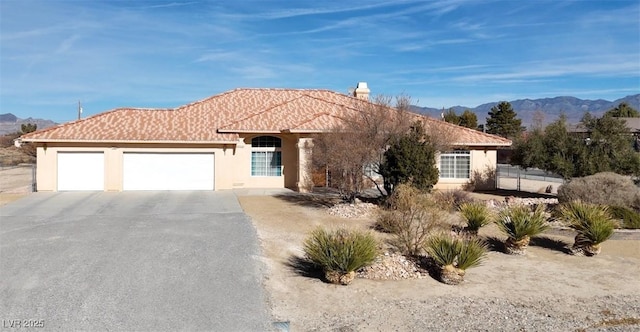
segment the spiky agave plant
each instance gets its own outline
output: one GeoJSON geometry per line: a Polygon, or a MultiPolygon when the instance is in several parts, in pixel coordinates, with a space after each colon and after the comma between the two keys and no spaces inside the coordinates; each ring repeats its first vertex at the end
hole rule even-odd
{"type": "Polygon", "coordinates": [[[497,220],[497,224],[500,230],[508,236],[508,238],[505,243],[505,248],[507,253],[521,255],[525,254],[531,237],[541,233],[549,228],[544,211],[544,206],[538,205],[533,211],[529,206],[521,205],[516,205],[508,207],[501,211],[497,220]]]}
{"type": "Polygon", "coordinates": [[[308,236],[303,245],[303,249],[307,259],[317,266],[323,269],[328,282],[347,285],[355,278],[355,271],[372,263],[378,255],[378,244],[373,235],[369,232],[341,229],[333,231],[328,231],[322,228],[317,228],[308,236]]]}
{"type": "Polygon", "coordinates": [[[578,201],[574,201],[560,206],[560,214],[562,219],[566,222],[568,226],[574,229],[577,233],[573,247],[574,253],[590,256],[597,255],[601,250],[600,244],[610,238],[614,231],[616,225],[615,221],[610,215],[606,206],[591,204],[578,201]]]}
{"type": "Polygon", "coordinates": [[[453,285],[461,283],[464,279],[465,271],[480,264],[486,255],[487,249],[486,245],[479,238],[472,238],[466,239],[454,238],[449,235],[439,234],[428,239],[425,244],[425,250],[441,268],[440,279],[443,283],[453,285]]]}
{"type": "Polygon", "coordinates": [[[459,210],[462,216],[466,223],[465,230],[470,233],[476,235],[481,227],[485,226],[492,222],[491,215],[490,211],[487,206],[484,202],[472,202],[468,203],[464,203],[460,205],[459,210]]]}

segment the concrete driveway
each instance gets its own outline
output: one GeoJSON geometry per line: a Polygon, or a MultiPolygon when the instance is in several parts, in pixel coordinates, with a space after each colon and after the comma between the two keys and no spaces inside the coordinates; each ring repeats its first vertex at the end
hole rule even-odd
{"type": "Polygon", "coordinates": [[[119,330],[156,331],[167,330],[262,331],[268,329],[269,317],[261,283],[262,276],[257,255],[259,250],[255,229],[239,205],[233,192],[173,192],[69,193],[35,193],[0,208],[0,318],[4,327],[44,325],[45,330],[119,330]]]}

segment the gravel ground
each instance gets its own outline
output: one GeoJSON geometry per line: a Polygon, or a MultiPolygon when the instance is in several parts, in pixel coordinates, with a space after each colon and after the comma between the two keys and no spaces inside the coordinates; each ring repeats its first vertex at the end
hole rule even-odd
{"type": "MultiPolygon", "coordinates": [[[[376,264],[360,273],[350,286],[329,285],[316,276],[301,273],[291,266],[291,257],[301,257],[301,245],[307,233],[318,226],[370,229],[374,220],[369,213],[358,214],[359,207],[344,205],[331,210],[325,205],[312,204],[303,197],[288,196],[284,198],[264,197],[241,197],[241,205],[254,221],[263,246],[263,261],[269,272],[264,284],[268,291],[274,321],[288,322],[289,331],[609,331],[640,331],[640,243],[635,236],[612,239],[605,243],[601,255],[591,258],[568,255],[565,248],[573,242],[573,234],[564,230],[547,234],[530,246],[526,255],[517,257],[497,251],[489,251],[487,260],[480,266],[469,270],[462,284],[454,286],[444,285],[401,256],[391,253],[381,256],[376,264]]],[[[481,236],[504,241],[495,226],[481,230],[481,236]]],[[[377,234],[384,239],[388,234],[377,234]]]]}
{"type": "Polygon", "coordinates": [[[585,302],[583,298],[574,297],[566,298],[549,297],[532,300],[514,300],[499,298],[455,297],[440,297],[427,298],[419,302],[378,299],[369,306],[345,309],[342,315],[324,314],[320,317],[310,317],[300,323],[309,331],[438,331],[640,331],[640,296],[608,296],[596,298],[590,298],[585,302]],[[395,316],[400,311],[403,321],[387,320],[380,322],[379,316],[395,316]]]}

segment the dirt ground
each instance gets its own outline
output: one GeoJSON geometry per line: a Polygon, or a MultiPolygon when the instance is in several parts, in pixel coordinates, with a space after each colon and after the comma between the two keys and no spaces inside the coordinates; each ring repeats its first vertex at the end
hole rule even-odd
{"type": "Polygon", "coordinates": [[[31,165],[26,165],[23,167],[8,167],[0,168],[0,206],[1,206],[24,196],[32,192],[32,169],[31,165]]]}
{"type": "MultiPolygon", "coordinates": [[[[463,284],[455,286],[445,285],[431,278],[394,281],[380,281],[357,279],[348,287],[327,284],[315,276],[309,276],[299,272],[290,264],[292,258],[302,256],[301,245],[306,235],[317,226],[346,227],[369,229],[373,219],[345,219],[328,214],[325,205],[309,196],[286,194],[273,196],[238,196],[242,207],[252,219],[258,232],[263,250],[262,260],[267,270],[266,286],[275,321],[289,322],[290,331],[376,331],[449,330],[518,330],[522,331],[553,330],[587,331],[609,322],[627,322],[619,330],[640,330],[640,307],[640,242],[637,237],[616,237],[604,243],[602,253],[595,257],[581,257],[569,255],[564,247],[572,243],[574,235],[569,232],[552,232],[533,241],[526,256],[510,256],[498,251],[491,251],[482,266],[468,270],[463,284]],[[516,317],[521,320],[508,323],[508,319],[516,317]]],[[[494,225],[481,231],[481,236],[500,236],[494,225]]]]}

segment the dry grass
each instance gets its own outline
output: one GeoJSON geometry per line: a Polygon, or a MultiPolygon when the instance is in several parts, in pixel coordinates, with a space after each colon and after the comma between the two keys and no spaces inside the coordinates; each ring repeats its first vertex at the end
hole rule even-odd
{"type": "Polygon", "coordinates": [[[14,147],[2,147],[0,150],[0,165],[5,166],[14,166],[23,163],[35,163],[35,157],[27,154],[22,150],[18,148],[14,147]]]}

